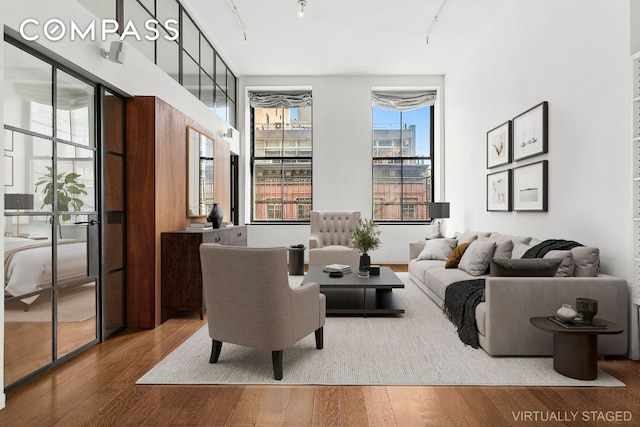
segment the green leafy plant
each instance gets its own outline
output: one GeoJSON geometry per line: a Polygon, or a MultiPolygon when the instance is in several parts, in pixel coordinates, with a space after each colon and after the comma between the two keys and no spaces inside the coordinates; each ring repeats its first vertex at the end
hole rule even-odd
{"type": "MultiPolygon", "coordinates": [[[[87,195],[85,188],[85,184],[78,182],[79,174],[72,172],[64,172],[56,175],[56,193],[56,211],[65,212],[81,211],[85,202],[78,197],[82,195],[87,195]]],[[[49,172],[41,177],[35,184],[36,191],[41,190],[44,195],[44,199],[41,208],[48,206],[53,207],[54,199],[54,190],[53,167],[45,167],[49,172]]],[[[71,214],[61,214],[61,220],[66,221],[71,219],[71,214]]]]}
{"type": "Polygon", "coordinates": [[[367,253],[380,247],[381,242],[379,237],[380,233],[375,222],[371,219],[360,219],[356,228],[351,232],[351,236],[354,248],[363,253],[367,253]]]}

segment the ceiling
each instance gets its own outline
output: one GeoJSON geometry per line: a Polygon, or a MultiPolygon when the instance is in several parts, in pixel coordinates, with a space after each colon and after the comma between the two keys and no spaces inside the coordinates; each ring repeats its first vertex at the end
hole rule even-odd
{"type": "Polygon", "coordinates": [[[507,0],[446,0],[437,23],[432,22],[444,0],[308,0],[303,17],[298,16],[299,7],[296,0],[233,0],[246,29],[246,40],[229,0],[181,0],[186,8],[235,74],[239,76],[258,75],[410,75],[445,74],[499,8],[507,0]],[[432,28],[427,45],[428,28],[432,28]]]}

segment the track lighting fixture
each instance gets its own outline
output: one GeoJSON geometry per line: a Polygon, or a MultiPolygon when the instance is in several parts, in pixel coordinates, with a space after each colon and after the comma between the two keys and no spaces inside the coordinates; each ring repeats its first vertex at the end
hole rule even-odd
{"type": "Polygon", "coordinates": [[[304,9],[306,6],[306,0],[298,0],[298,4],[300,8],[299,12],[299,16],[302,17],[304,16],[304,9]]]}

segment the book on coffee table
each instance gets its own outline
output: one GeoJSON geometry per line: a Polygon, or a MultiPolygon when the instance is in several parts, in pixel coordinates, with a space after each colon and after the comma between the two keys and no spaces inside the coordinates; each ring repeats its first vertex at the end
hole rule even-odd
{"type": "Polygon", "coordinates": [[[589,322],[577,319],[567,321],[562,319],[557,316],[548,316],[548,319],[561,326],[568,329],[606,329],[607,325],[596,320],[589,322]]]}
{"type": "Polygon", "coordinates": [[[323,271],[327,273],[334,272],[350,273],[351,271],[351,266],[347,265],[337,264],[329,264],[331,265],[326,265],[323,269],[323,271]]]}

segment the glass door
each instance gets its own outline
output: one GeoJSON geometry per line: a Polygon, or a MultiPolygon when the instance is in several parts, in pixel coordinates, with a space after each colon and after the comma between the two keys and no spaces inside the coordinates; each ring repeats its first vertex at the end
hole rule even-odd
{"type": "Polygon", "coordinates": [[[99,313],[101,284],[101,225],[100,192],[97,119],[98,87],[10,43],[5,43],[4,102],[5,120],[4,127],[5,255],[5,388],[11,388],[98,342],[101,328],[99,313]]]}

